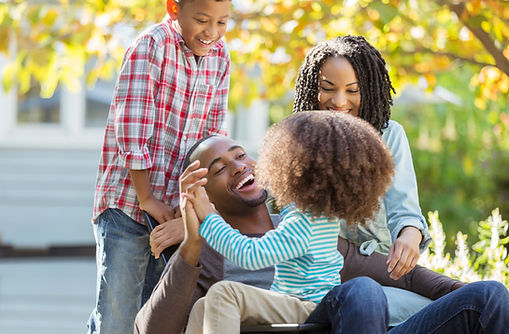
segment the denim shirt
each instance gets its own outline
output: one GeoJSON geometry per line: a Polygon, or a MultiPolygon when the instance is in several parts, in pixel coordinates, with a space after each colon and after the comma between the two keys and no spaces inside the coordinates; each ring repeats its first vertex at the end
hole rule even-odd
{"type": "Polygon", "coordinates": [[[360,226],[353,228],[348,227],[345,221],[341,220],[341,229],[340,236],[362,246],[360,251],[368,255],[374,250],[387,255],[390,246],[397,238],[402,229],[407,226],[412,226],[418,228],[423,236],[420,246],[420,252],[424,251],[429,246],[431,239],[427,224],[421,212],[418,199],[417,184],[410,149],[406,135],[402,126],[397,122],[390,120],[387,128],[382,130],[382,139],[389,149],[394,160],[395,170],[393,182],[385,197],[380,199],[380,209],[375,215],[374,219],[370,221],[364,226],[360,226]]]}

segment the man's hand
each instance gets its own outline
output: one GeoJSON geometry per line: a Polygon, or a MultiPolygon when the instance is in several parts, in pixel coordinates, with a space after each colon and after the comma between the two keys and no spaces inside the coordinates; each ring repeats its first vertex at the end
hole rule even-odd
{"type": "Polygon", "coordinates": [[[205,168],[199,168],[199,161],[196,161],[188,166],[181,176],[179,184],[180,190],[180,206],[181,211],[191,199],[193,202],[193,211],[197,215],[199,220],[202,222],[208,213],[212,212],[209,200],[205,190],[203,187],[207,182],[206,175],[208,170],[205,168]],[[195,197],[199,194],[199,198],[195,197]]]}
{"type": "Polygon", "coordinates": [[[417,262],[419,257],[419,245],[422,239],[422,234],[416,227],[408,226],[402,229],[398,237],[392,245],[389,250],[387,263],[388,265],[388,270],[392,279],[396,280],[413,269],[417,262]]]}
{"type": "Polygon", "coordinates": [[[177,218],[175,219],[169,220],[161,224],[156,226],[150,235],[150,242],[151,250],[154,255],[156,259],[158,259],[163,250],[170,246],[177,244],[183,241],[185,232],[184,227],[183,218],[177,218]]]}
{"type": "Polygon", "coordinates": [[[203,238],[199,235],[199,231],[200,223],[196,214],[194,210],[192,202],[183,198],[184,194],[181,194],[181,207],[182,217],[184,222],[185,232],[184,240],[180,248],[180,254],[185,261],[189,264],[194,266],[198,265],[199,258],[201,251],[203,243],[203,238]]]}

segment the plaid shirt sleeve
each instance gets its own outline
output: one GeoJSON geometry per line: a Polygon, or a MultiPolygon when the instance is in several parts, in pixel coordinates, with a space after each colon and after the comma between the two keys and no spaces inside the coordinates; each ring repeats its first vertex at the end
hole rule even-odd
{"type": "Polygon", "coordinates": [[[117,143],[120,150],[121,163],[125,168],[137,170],[150,169],[153,163],[147,144],[154,131],[156,106],[155,93],[158,88],[158,80],[161,70],[163,57],[159,49],[153,45],[154,41],[151,37],[146,35],[139,39],[137,43],[126,53],[121,69],[114,98],[115,114],[114,124],[117,143]]]}
{"type": "Polygon", "coordinates": [[[230,76],[230,59],[229,52],[226,46],[223,49],[224,55],[225,69],[220,81],[213,104],[206,121],[205,128],[205,132],[203,136],[213,135],[211,134],[227,135],[226,122],[227,107],[230,76]]]}

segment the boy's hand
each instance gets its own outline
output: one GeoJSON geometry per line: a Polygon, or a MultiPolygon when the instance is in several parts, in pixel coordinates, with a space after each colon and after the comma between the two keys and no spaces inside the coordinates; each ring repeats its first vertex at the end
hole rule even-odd
{"type": "Polygon", "coordinates": [[[422,239],[422,234],[416,227],[408,226],[401,230],[400,234],[393,244],[391,246],[389,250],[387,263],[388,265],[388,272],[391,272],[390,277],[395,280],[400,278],[414,268],[419,258],[419,245],[422,239]]]}
{"type": "Polygon", "coordinates": [[[156,259],[158,259],[163,250],[170,246],[177,244],[183,241],[184,237],[185,230],[183,220],[182,218],[177,218],[165,222],[165,223],[156,226],[150,235],[150,242],[151,250],[154,255],[156,259]]]}
{"type": "Polygon", "coordinates": [[[156,219],[159,224],[162,224],[175,218],[175,211],[163,202],[158,200],[154,197],[150,197],[144,201],[140,201],[139,206],[141,210],[147,211],[150,215],[156,219]]]}

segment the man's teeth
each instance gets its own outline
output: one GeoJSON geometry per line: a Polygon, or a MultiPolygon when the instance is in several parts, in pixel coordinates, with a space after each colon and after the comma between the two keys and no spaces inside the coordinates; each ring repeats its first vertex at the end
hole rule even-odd
{"type": "Polygon", "coordinates": [[[199,39],[200,41],[201,42],[205,44],[209,44],[212,43],[212,40],[205,40],[199,39]]]}
{"type": "Polygon", "coordinates": [[[251,180],[254,180],[254,176],[251,174],[249,175],[238,184],[235,188],[237,190],[238,190],[246,183],[251,180]]]}

